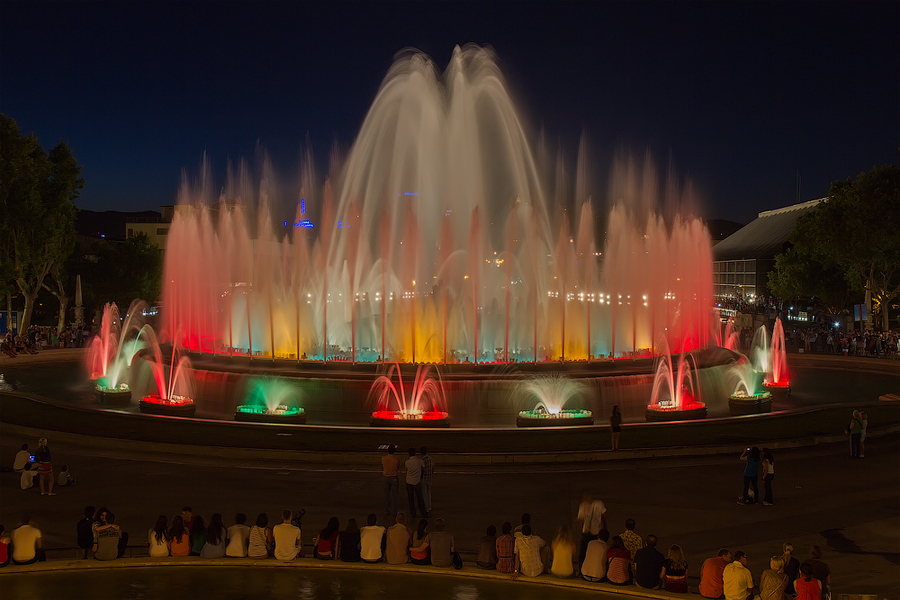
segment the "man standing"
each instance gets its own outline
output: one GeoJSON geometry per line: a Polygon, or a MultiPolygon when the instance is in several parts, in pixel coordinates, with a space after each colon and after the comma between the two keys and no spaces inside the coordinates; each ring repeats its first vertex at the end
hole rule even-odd
{"type": "Polygon", "coordinates": [[[726,600],[747,600],[753,597],[753,590],[754,586],[752,574],[746,566],[747,562],[746,554],[742,551],[736,551],[733,556],[733,562],[725,567],[723,571],[723,589],[726,600]]]}
{"type": "Polygon", "coordinates": [[[421,455],[421,459],[423,463],[422,476],[422,489],[425,508],[429,515],[432,510],[432,480],[434,469],[434,460],[427,452],[427,448],[423,445],[420,449],[421,455]]]}
{"type": "Polygon", "coordinates": [[[274,526],[272,531],[275,544],[274,556],[277,560],[284,561],[290,561],[296,558],[302,546],[301,530],[291,523],[293,514],[290,509],[283,510],[283,523],[278,525],[274,526]]]}
{"type": "Polygon", "coordinates": [[[732,561],[732,557],[731,553],[728,549],[722,548],[718,552],[716,557],[707,559],[702,565],[700,575],[699,591],[702,596],[711,599],[718,599],[723,597],[723,573],[726,566],[732,561]]]}
{"type": "Polygon", "coordinates": [[[416,501],[424,518],[428,518],[428,512],[424,500],[422,490],[422,479],[423,462],[416,454],[415,448],[409,448],[409,458],[405,461],[406,477],[406,484],[409,506],[411,517],[415,519],[417,515],[416,508],[416,501]]]}
{"type": "Polygon", "coordinates": [[[634,577],[635,582],[638,586],[649,589],[661,589],[663,572],[666,557],[655,548],[658,541],[656,535],[650,534],[646,540],[646,546],[638,551],[634,559],[635,564],[634,577]]]}
{"type": "Polygon", "coordinates": [[[395,514],[397,510],[397,497],[399,486],[399,458],[395,456],[396,445],[388,445],[388,454],[382,457],[383,477],[383,486],[385,498],[385,514],[390,515],[395,514]]]}
{"type": "Polygon", "coordinates": [[[583,493],[583,498],[578,510],[577,521],[582,529],[581,541],[578,561],[579,565],[583,563],[589,542],[598,538],[601,529],[606,529],[606,523],[605,516],[606,508],[602,501],[594,499],[591,493],[587,491],[583,493]]]}

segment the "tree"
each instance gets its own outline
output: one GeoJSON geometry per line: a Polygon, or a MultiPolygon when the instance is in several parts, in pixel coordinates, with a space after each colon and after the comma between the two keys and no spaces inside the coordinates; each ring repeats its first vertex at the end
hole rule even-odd
{"type": "Polygon", "coordinates": [[[79,166],[67,144],[62,141],[47,155],[34,135],[23,136],[14,120],[5,115],[0,115],[0,253],[5,271],[0,276],[11,276],[16,289],[24,298],[24,310],[19,330],[26,330],[30,323],[34,303],[48,275],[56,278],[58,298],[65,297],[62,285],[62,266],[74,246],[76,208],[74,203],[84,185],[79,166]]]}
{"type": "MultiPolygon", "coordinates": [[[[851,291],[865,293],[867,304],[872,303],[881,316],[882,328],[889,329],[889,309],[892,301],[900,295],[900,172],[896,166],[883,166],[861,174],[853,181],[839,181],[832,184],[828,197],[811,212],[798,220],[790,239],[794,248],[776,258],[776,267],[771,277],[773,289],[781,292],[803,288],[812,295],[817,295],[813,290],[821,290],[835,287],[834,277],[826,274],[840,272],[851,291]]],[[[869,310],[870,320],[874,313],[869,310]]]]}

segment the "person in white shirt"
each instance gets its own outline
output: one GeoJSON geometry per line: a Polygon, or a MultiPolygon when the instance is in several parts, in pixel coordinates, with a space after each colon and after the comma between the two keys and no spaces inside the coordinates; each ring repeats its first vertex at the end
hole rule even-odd
{"type": "Polygon", "coordinates": [[[602,580],[606,575],[607,563],[607,553],[609,549],[608,543],[610,535],[606,529],[602,529],[599,534],[598,539],[593,540],[588,543],[586,555],[581,568],[581,574],[582,578],[588,581],[595,582],[602,580]]]}
{"type": "Polygon", "coordinates": [[[291,524],[293,514],[290,509],[283,510],[283,523],[275,526],[272,531],[275,543],[274,555],[277,560],[286,561],[294,560],[298,555],[302,546],[301,531],[297,526],[291,524]]]}
{"type": "Polygon", "coordinates": [[[584,562],[588,543],[598,538],[601,529],[607,529],[606,524],[605,513],[607,509],[602,501],[594,499],[591,493],[586,491],[583,495],[583,499],[578,509],[577,520],[582,529],[581,543],[578,561],[580,564],[584,562]]]}
{"type": "Polygon", "coordinates": [[[12,536],[12,554],[11,559],[14,564],[30,564],[39,561],[44,561],[45,559],[42,547],[42,540],[41,531],[35,527],[32,518],[28,515],[24,515],[22,521],[22,525],[13,531],[12,536]]]}
{"type": "Polygon", "coordinates": [[[20,480],[20,486],[22,490],[28,489],[34,486],[34,479],[39,473],[36,469],[32,468],[34,465],[33,463],[29,463],[23,471],[20,480]]]}
{"type": "Polygon", "coordinates": [[[512,574],[514,579],[520,571],[524,575],[533,577],[541,575],[544,570],[544,563],[541,554],[541,549],[546,546],[546,542],[539,536],[533,535],[530,524],[523,525],[522,536],[516,537],[515,542],[516,571],[512,574]]]}
{"type": "Polygon", "coordinates": [[[360,540],[361,550],[360,555],[363,561],[371,563],[378,562],[382,559],[384,539],[386,528],[377,524],[377,516],[373,513],[368,515],[367,520],[367,525],[360,529],[360,540]]]}
{"type": "Polygon", "coordinates": [[[22,444],[20,449],[15,456],[13,466],[14,472],[22,472],[27,464],[33,460],[28,449],[28,444],[22,444]]]}
{"type": "Polygon", "coordinates": [[[246,557],[248,550],[250,528],[245,524],[247,519],[246,515],[242,513],[238,513],[235,518],[235,524],[229,527],[226,534],[227,542],[225,553],[226,557],[246,557]]]}

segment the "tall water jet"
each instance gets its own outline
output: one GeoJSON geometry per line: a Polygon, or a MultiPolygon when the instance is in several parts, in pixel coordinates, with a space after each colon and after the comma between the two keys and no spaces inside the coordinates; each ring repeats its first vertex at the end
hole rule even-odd
{"type": "Polygon", "coordinates": [[[131,390],[127,380],[133,359],[143,347],[131,338],[131,334],[139,330],[143,323],[143,315],[147,305],[142,300],[135,300],[130,305],[124,320],[121,319],[117,305],[113,303],[105,304],[102,312],[100,332],[89,343],[85,356],[85,360],[90,379],[94,384],[96,394],[101,404],[127,404],[131,399],[131,390]]]}
{"type": "Polygon", "coordinates": [[[191,363],[188,357],[180,354],[178,344],[172,344],[171,357],[167,369],[156,333],[150,325],[144,325],[130,344],[138,346],[142,341],[149,353],[148,363],[157,394],[145,394],[139,403],[140,411],[146,413],[173,416],[193,416],[196,408],[190,379],[191,363]]]}
{"type": "MultiPolygon", "coordinates": [[[[414,52],[401,53],[389,71],[345,160],[337,160],[325,185],[311,171],[312,158],[307,152],[298,194],[279,193],[270,164],[264,161],[262,178],[255,182],[246,166],[231,170],[221,195],[206,169],[196,183],[184,182],[168,238],[164,282],[164,321],[169,332],[182,331],[181,343],[193,351],[302,360],[402,363],[447,363],[526,362],[635,357],[654,353],[653,341],[662,335],[679,352],[708,345],[712,302],[711,250],[708,233],[700,220],[677,215],[665,220],[654,208],[663,202],[691,204],[692,191],[673,179],[661,185],[652,162],[617,161],[610,191],[610,212],[603,235],[584,185],[575,186],[577,197],[565,193],[565,169],[549,167],[537,159],[490,50],[471,46],[456,49],[443,76],[427,56],[414,52]],[[297,202],[290,218],[275,218],[278,202],[297,202]]],[[[587,164],[583,147],[579,149],[579,165],[587,164]]]]}
{"type": "Polygon", "coordinates": [[[701,390],[696,359],[691,353],[679,352],[677,366],[666,342],[662,340],[660,344],[663,352],[657,357],[655,372],[651,394],[651,403],[647,406],[646,417],[647,421],[668,421],[694,419],[701,419],[707,417],[707,407],[701,399],[701,390]]]}

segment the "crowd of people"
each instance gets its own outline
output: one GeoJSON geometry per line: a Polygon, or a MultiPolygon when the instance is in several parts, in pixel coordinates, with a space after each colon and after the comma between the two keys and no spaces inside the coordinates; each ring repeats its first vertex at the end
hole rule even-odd
{"type": "Polygon", "coordinates": [[[0,351],[13,358],[21,354],[37,354],[41,349],[78,348],[87,346],[93,334],[90,326],[86,324],[84,327],[66,326],[61,330],[56,327],[39,326],[31,324],[24,333],[13,334],[12,332],[7,332],[0,342],[0,351]]]}

